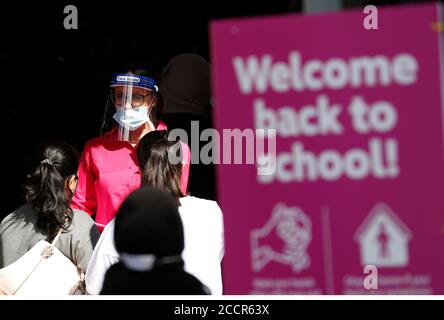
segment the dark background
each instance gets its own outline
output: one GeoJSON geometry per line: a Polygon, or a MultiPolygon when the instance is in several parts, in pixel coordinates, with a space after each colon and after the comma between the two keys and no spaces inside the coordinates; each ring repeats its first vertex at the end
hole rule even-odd
{"type": "MultiPolygon", "coordinates": [[[[37,1],[30,3],[11,1],[2,4],[0,12],[0,64],[2,68],[0,77],[1,95],[1,147],[0,156],[2,168],[1,175],[1,193],[0,220],[24,202],[21,187],[30,168],[30,157],[39,143],[48,139],[64,139],[81,151],[85,142],[98,134],[107,97],[107,90],[111,73],[122,72],[131,68],[145,68],[156,78],[170,58],[179,53],[196,52],[209,60],[208,22],[213,19],[274,14],[288,14],[302,12],[302,0],[262,0],[214,1],[209,0],[107,1],[37,1]],[[63,10],[66,5],[75,5],[78,10],[78,30],[65,30],[63,23],[65,16],[63,10]]],[[[344,8],[364,6],[368,4],[379,5],[422,1],[375,1],[343,0],[344,8]]]]}

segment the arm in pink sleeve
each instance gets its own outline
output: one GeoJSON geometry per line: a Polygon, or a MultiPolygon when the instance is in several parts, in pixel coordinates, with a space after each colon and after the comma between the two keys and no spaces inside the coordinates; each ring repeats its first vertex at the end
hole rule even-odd
{"type": "Polygon", "coordinates": [[[87,144],[82,154],[80,161],[78,173],[78,183],[76,191],[72,199],[71,206],[74,209],[78,209],[86,212],[91,216],[95,214],[97,205],[95,188],[94,184],[96,177],[91,155],[91,147],[87,144]]]}
{"type": "Polygon", "coordinates": [[[187,194],[187,190],[189,177],[190,166],[191,158],[191,154],[189,146],[181,141],[181,145],[183,158],[182,165],[182,172],[180,180],[180,186],[182,193],[187,194]]]}

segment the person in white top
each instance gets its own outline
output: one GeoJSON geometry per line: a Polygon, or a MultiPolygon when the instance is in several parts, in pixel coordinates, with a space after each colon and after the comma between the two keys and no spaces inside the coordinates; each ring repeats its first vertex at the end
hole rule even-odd
{"type": "MultiPolygon", "coordinates": [[[[144,136],[139,143],[137,150],[138,161],[142,172],[142,185],[150,185],[169,192],[177,199],[184,230],[185,247],[182,255],[185,263],[185,270],[200,280],[210,291],[214,295],[221,295],[223,291],[223,286],[221,270],[221,263],[224,253],[224,241],[223,218],[221,210],[216,202],[182,194],[179,185],[181,169],[181,163],[176,165],[170,162],[168,156],[177,147],[176,142],[168,140],[166,131],[152,131],[144,136]]],[[[86,291],[90,294],[100,294],[105,274],[109,267],[119,261],[119,255],[115,248],[114,241],[114,219],[104,229],[94,251],[86,272],[86,291]]]]}

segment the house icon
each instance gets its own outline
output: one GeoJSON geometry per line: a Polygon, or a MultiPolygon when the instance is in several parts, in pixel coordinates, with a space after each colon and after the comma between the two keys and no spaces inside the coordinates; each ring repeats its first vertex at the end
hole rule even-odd
{"type": "Polygon", "coordinates": [[[409,261],[408,243],[412,237],[412,233],[404,223],[400,219],[386,204],[378,203],[372,209],[356,232],[354,238],[360,247],[360,255],[361,265],[374,265],[378,267],[404,267],[408,265],[409,261]]]}

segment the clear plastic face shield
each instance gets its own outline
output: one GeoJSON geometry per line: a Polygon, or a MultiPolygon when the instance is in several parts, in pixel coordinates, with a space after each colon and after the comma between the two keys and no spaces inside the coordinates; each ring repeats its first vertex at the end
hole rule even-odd
{"type": "Polygon", "coordinates": [[[156,122],[156,117],[155,106],[157,102],[157,96],[158,88],[154,79],[144,76],[129,74],[113,74],[111,82],[108,103],[102,127],[103,132],[104,127],[110,127],[110,122],[114,121],[113,125],[117,124],[117,140],[126,141],[131,141],[132,135],[139,136],[145,131],[147,132],[155,130],[156,122]]]}

